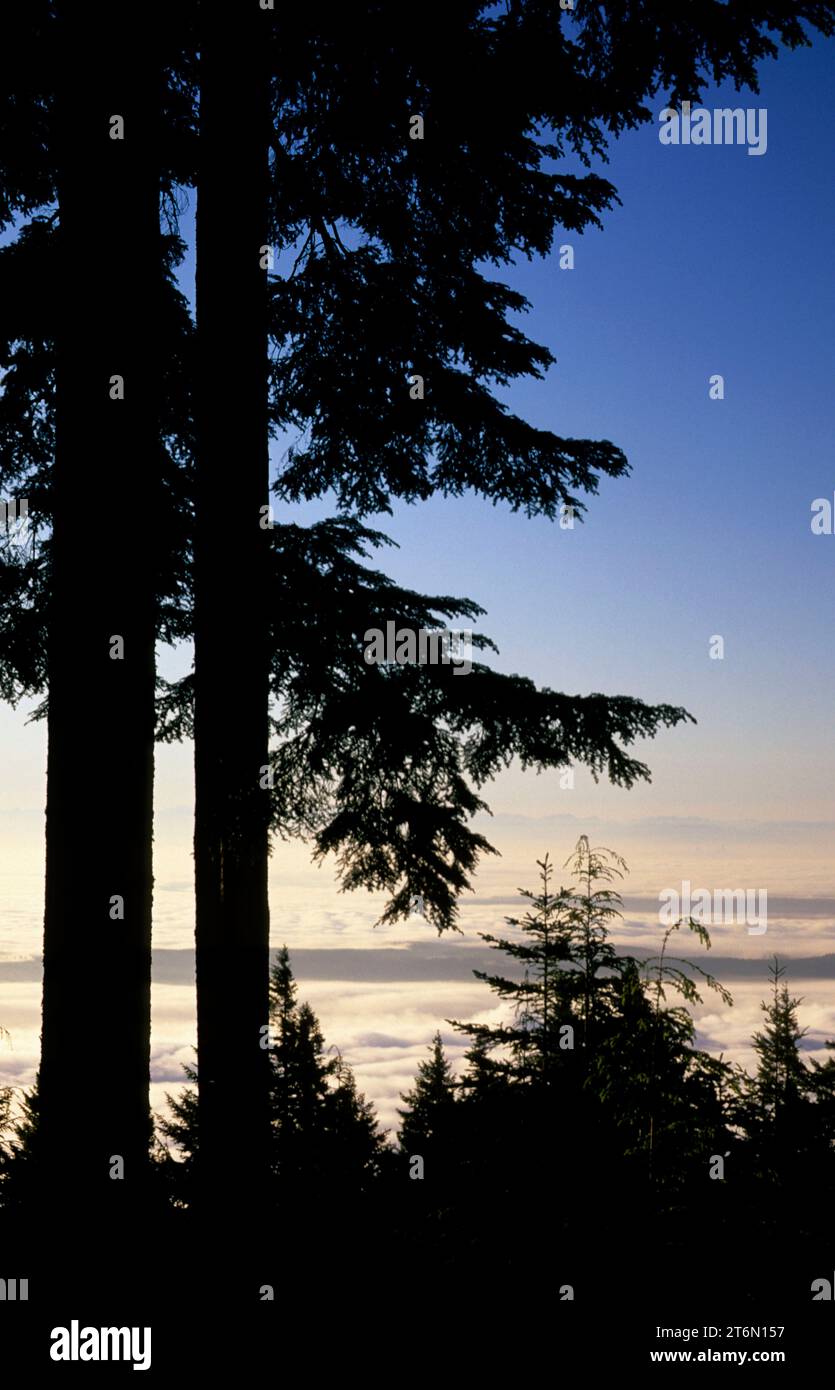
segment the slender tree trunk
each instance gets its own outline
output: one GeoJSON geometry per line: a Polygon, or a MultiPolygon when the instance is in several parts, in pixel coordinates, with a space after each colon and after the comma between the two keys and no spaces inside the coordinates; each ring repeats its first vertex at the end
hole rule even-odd
{"type": "Polygon", "coordinates": [[[57,437],[54,479],[53,592],[48,634],[49,691],[43,1021],[39,1096],[41,1115],[39,1149],[45,1211],[60,1210],[64,1230],[77,1216],[92,1235],[100,1218],[105,1232],[124,1234],[124,1219],[142,1207],[148,1177],[155,611],[153,541],[160,445],[155,327],[161,277],[157,148],[158,74],[154,60],[153,5],[114,7],[96,0],[66,0],[59,9],[61,69],[58,130],[60,249],[57,271],[57,437]]]}
{"type": "Polygon", "coordinates": [[[197,468],[195,664],[195,824],[196,942],[201,1199],[216,1219],[225,1215],[236,1231],[245,1231],[264,1196],[269,1137],[267,1024],[269,1019],[268,795],[261,783],[268,756],[268,645],[266,589],[269,532],[262,525],[268,494],[266,274],[261,262],[267,238],[268,107],[262,26],[271,20],[258,6],[202,5],[200,150],[197,201],[197,468]]]}

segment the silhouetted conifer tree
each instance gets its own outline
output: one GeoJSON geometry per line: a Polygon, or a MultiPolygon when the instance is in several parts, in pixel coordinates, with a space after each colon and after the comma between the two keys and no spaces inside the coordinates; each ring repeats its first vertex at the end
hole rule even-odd
{"type": "MultiPolygon", "coordinates": [[[[513,1012],[502,1023],[454,1023],[456,1028],[473,1039],[462,1087],[468,1117],[462,1128],[462,1163],[480,1197],[470,1200],[469,1237],[477,1241],[478,1210],[488,1201],[499,1226],[509,1223],[521,1187],[557,1181],[573,1193],[570,1206],[552,1215],[552,1231],[580,1261],[604,1240],[608,1210],[640,1191],[658,1219],[680,1211],[695,1182],[703,1189],[710,1154],[730,1145],[731,1108],[721,1092],[731,1081],[727,1066],[695,1048],[694,1020],[684,1005],[666,1006],[668,990],[682,995],[685,1005],[701,1002],[691,971],[729,1003],[729,993],[703,969],[667,955],[667,932],[660,956],[643,961],[616,951],[609,934],[623,903],[611,883],[627,869],[621,857],[580,837],[569,861],[573,882],[553,891],[549,856],[540,862],[540,892],[521,890],[532,906],[523,918],[507,918],[515,937],[481,936],[518,965],[515,977],[474,971],[513,1012]],[[610,1201],[602,1208],[594,1195],[606,1190],[610,1201]]],[[[693,923],[704,946],[711,945],[705,929],[693,923]]]]}
{"type": "Polygon", "coordinates": [[[282,948],[270,974],[270,1013],[274,1034],[270,1050],[272,1071],[273,1171],[286,1183],[317,1185],[324,1180],[342,1185],[358,1184],[372,1176],[382,1143],[370,1105],[358,1092],[352,1071],[337,1052],[328,1056],[319,1022],[308,1003],[298,1004],[287,949],[282,948]]]}
{"type": "MultiPolygon", "coordinates": [[[[351,1068],[336,1050],[327,1050],[317,1016],[306,1002],[299,1002],[288,951],[283,946],[270,972],[269,1032],[264,1035],[269,1066],[270,1166],[273,1182],[271,1199],[286,1216],[295,1211],[301,1223],[310,1219],[315,1209],[297,1208],[296,1199],[303,1194],[335,1203],[342,1193],[354,1201],[376,1175],[385,1147],[371,1103],[358,1091],[351,1068]]],[[[199,1108],[193,1084],[200,1081],[197,1068],[184,1068],[190,1084],[178,1097],[167,1096],[171,1116],[159,1120],[160,1131],[184,1155],[184,1163],[171,1164],[170,1179],[178,1200],[193,1200],[195,1164],[202,1134],[199,1108]]],[[[234,1131],[234,1118],[227,1127],[227,1143],[240,1142],[234,1131]]],[[[231,1194],[234,1168],[230,1163],[228,1174],[231,1194]]]]}
{"type": "MultiPolygon", "coordinates": [[[[607,936],[610,919],[618,913],[619,896],[605,885],[622,870],[623,861],[608,850],[590,848],[587,836],[581,836],[569,864],[580,879],[580,887],[561,887],[555,894],[551,888],[552,867],[548,855],[539,863],[541,891],[519,890],[532,906],[523,918],[507,917],[507,924],[519,933],[514,939],[480,932],[482,940],[520,964],[524,973],[513,978],[474,971],[499,997],[513,1005],[513,1018],[502,1024],[454,1023],[456,1028],[480,1042],[506,1052],[506,1066],[515,1080],[549,1080],[567,1067],[577,1074],[576,1058],[581,1051],[591,1054],[596,1036],[593,1025],[616,1009],[618,978],[629,966],[627,958],[618,955],[607,936]]],[[[582,1059],[581,1070],[587,1068],[588,1059],[582,1059]]]]}
{"type": "Polygon", "coordinates": [[[815,1077],[801,1055],[799,1044],[807,1030],[800,1026],[797,1012],[802,1000],[790,994],[784,978],[786,970],[775,956],[769,968],[772,982],[771,999],[760,1004],[765,1020],[764,1027],[753,1035],[753,1044],[758,1060],[757,1070],[749,1090],[748,1132],[752,1140],[761,1172],[786,1183],[799,1172],[801,1161],[813,1145],[817,1112],[814,1103],[815,1077]]]}
{"type": "Polygon", "coordinates": [[[457,1100],[455,1078],[444,1050],[440,1032],[436,1032],[431,1044],[429,1057],[419,1063],[414,1087],[402,1096],[404,1108],[397,1111],[402,1120],[398,1136],[402,1150],[410,1157],[421,1156],[431,1172],[433,1164],[447,1164],[452,1154],[456,1127],[457,1100]]]}
{"type": "Polygon", "coordinates": [[[809,1090],[809,1074],[797,1045],[808,1030],[800,1027],[797,1011],[802,999],[790,995],[784,978],[785,970],[775,956],[770,968],[772,983],[771,1001],[760,1004],[766,1020],[764,1028],[754,1034],[753,1045],[758,1057],[758,1066],[755,1083],[755,1093],[764,1122],[777,1131],[784,1130],[809,1090]]]}

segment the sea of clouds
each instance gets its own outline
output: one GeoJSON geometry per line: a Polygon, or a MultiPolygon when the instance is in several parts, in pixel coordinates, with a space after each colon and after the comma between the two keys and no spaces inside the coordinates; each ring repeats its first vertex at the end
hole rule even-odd
{"type": "MultiPolygon", "coordinates": [[[[488,987],[473,977],[473,969],[505,969],[507,961],[482,943],[479,932],[506,933],[505,918],[525,911],[519,888],[537,888],[536,860],[549,850],[564,880],[561,866],[581,830],[625,854],[633,871],[624,882],[624,917],[612,932],[618,948],[651,955],[660,943],[658,892],[686,877],[704,888],[766,885],[769,891],[768,932],[750,937],[741,923],[712,927],[713,949],[707,954],[690,933],[677,933],[673,949],[705,966],[732,991],[733,1008],[708,991],[694,1011],[699,1045],[751,1067],[751,1036],[761,1023],[761,1002],[769,992],[768,963],[775,952],[787,967],[790,990],[801,997],[800,1020],[808,1030],[803,1047],[821,1057],[826,1039],[835,1039],[835,892],[823,892],[831,828],[786,826],[724,827],[691,821],[579,826],[569,817],[495,816],[486,830],[503,857],[486,860],[477,877],[475,893],[462,899],[459,932],[439,935],[421,918],[388,927],[376,926],[384,900],[379,895],[340,893],[330,867],[314,868],[302,846],[277,846],[270,866],[272,945],[287,944],[300,993],[318,1013],[328,1046],[337,1047],[354,1069],[361,1089],[375,1102],[382,1125],[395,1130],[401,1093],[410,1087],[433,1033],[439,1028],[454,1066],[460,1069],[467,1042],[446,1020],[498,1019],[502,1013],[488,987]]],[[[193,925],[189,815],[163,813],[157,824],[152,1019],[152,1104],[159,1111],[183,1083],[183,1065],[194,1060],[195,1035],[193,925]]],[[[40,1022],[40,954],[43,887],[39,819],[18,818],[13,844],[0,839],[0,1020],[10,1039],[0,1045],[0,1084],[32,1085],[38,1062],[40,1022]]],[[[96,1089],[96,1054],[78,1057],[79,1089],[96,1089]]]]}

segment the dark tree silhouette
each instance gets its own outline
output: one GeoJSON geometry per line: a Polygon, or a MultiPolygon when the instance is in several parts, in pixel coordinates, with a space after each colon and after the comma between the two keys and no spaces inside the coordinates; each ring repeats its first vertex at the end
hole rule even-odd
{"type": "Polygon", "coordinates": [[[159,11],[147,6],[135,39],[101,7],[89,7],[86,17],[34,5],[38,26],[36,109],[29,114],[32,136],[52,127],[34,195],[13,210],[37,213],[0,255],[4,315],[0,347],[4,376],[0,404],[0,478],[4,491],[27,499],[32,533],[25,547],[4,545],[0,570],[0,690],[6,700],[45,695],[35,717],[49,717],[49,809],[42,1077],[15,1152],[26,1159],[27,1180],[43,1165],[35,1205],[45,1216],[43,1181],[54,1203],[94,1218],[103,1201],[131,1202],[141,1184],[151,1130],[148,1102],[152,747],[154,712],[153,638],[173,642],[190,632],[186,577],[191,544],[188,487],[191,436],[188,394],[190,323],[172,274],[184,248],[175,235],[160,236],[159,189],[170,202],[173,181],[181,177],[189,120],[180,77],[161,83],[181,45],[175,24],[161,30],[159,11]],[[101,1059],[100,1078],[115,1098],[76,1143],[77,1105],[72,1099],[79,1048],[101,1059]],[[105,30],[120,56],[106,76],[93,54],[105,30]],[[90,209],[101,201],[101,186],[107,186],[108,223],[91,229],[90,209]],[[98,685],[94,697],[79,674],[89,654],[98,685]],[[110,1155],[125,1159],[125,1181],[109,1179],[110,1155]],[[94,1193],[89,1208],[78,1202],[78,1176],[94,1193]],[[58,703],[49,708],[50,671],[54,672],[58,703]],[[124,661],[118,659],[114,635],[125,640],[124,661]],[[110,118],[125,120],[125,139],[110,139],[121,132],[110,118]],[[93,719],[90,699],[103,702],[93,719]]]}
{"type": "MultiPolygon", "coordinates": [[[[254,248],[263,246],[264,208],[259,198],[268,138],[271,156],[270,243],[281,263],[271,284],[271,423],[299,434],[275,487],[288,501],[334,493],[342,507],[361,513],[390,509],[391,502],[471,491],[534,515],[581,510],[602,477],[626,473],[626,458],[611,442],[564,439],[509,414],[491,391],[523,376],[543,376],[553,356],[520,333],[508,316],[527,307],[522,296],[483,275],[478,267],[549,251],[557,225],[580,232],[613,203],[614,188],[596,175],[546,171],[547,160],[604,153],[605,137],[650,119],[644,102],[661,85],[696,96],[707,75],[755,80],[754,60],[777,50],[762,32],[767,24],[790,46],[805,41],[801,18],[831,31],[831,8],[811,3],[775,15],[770,5],[714,26],[699,17],[656,16],[649,26],[642,4],[575,19],[532,1],[502,11],[476,3],[429,8],[417,32],[397,33],[392,8],[375,4],[359,37],[351,14],[287,9],[262,12],[259,44],[255,17],[235,18],[224,37],[234,55],[217,87],[235,91],[236,153],[249,171],[227,261],[228,285],[239,282],[251,351],[261,350],[261,301],[250,281],[254,248]],[[271,135],[261,119],[262,55],[271,63],[271,135]]],[[[462,823],[480,805],[447,750],[445,797],[428,798],[425,764],[390,789],[344,768],[344,751],[315,744],[306,736],[323,783],[337,784],[342,807],[327,825],[317,825],[318,849],[340,853],[346,885],[389,886],[415,863],[415,843],[446,885],[445,921],[482,844],[462,823]]],[[[527,722],[533,691],[507,689],[502,736],[470,755],[476,778],[516,752],[532,762],[557,766],[568,750],[595,768],[617,732],[627,741],[684,715],[604,698],[560,703],[568,734],[555,755],[552,737],[534,754],[527,722]]],[[[258,1126],[265,1080],[251,1049],[265,988],[265,903],[246,898],[247,923],[216,886],[206,923],[227,918],[240,936],[241,1014],[238,1066],[248,1057],[248,1123],[258,1126]]],[[[253,628],[240,682],[203,733],[197,715],[198,819],[198,896],[202,897],[200,861],[210,779],[241,730],[240,715],[259,682],[259,632],[253,628]]],[[[264,689],[261,714],[247,722],[225,806],[230,825],[247,825],[248,884],[264,884],[268,852],[251,786],[255,756],[244,748],[263,726],[264,689]]],[[[202,1075],[220,1115],[231,1097],[233,1068],[220,1060],[219,1003],[201,965],[200,1044],[216,1053],[202,1075]]],[[[244,582],[256,562],[255,502],[243,484],[240,513],[249,549],[233,582],[240,601],[227,609],[250,621],[260,599],[244,582]]],[[[246,407],[247,460],[261,456],[268,428],[258,406],[260,370],[255,364],[233,393],[246,407]]],[[[385,753],[402,754],[391,681],[383,688],[390,705],[381,725],[385,753]]],[[[417,886],[402,880],[389,913],[404,912],[417,886]]],[[[214,245],[227,233],[226,207],[215,201],[214,245]]],[[[458,717],[457,730],[480,728],[484,707],[458,717]]],[[[211,832],[218,847],[227,833],[217,820],[211,832]]],[[[406,758],[389,756],[382,765],[406,767],[406,758]]],[[[353,734],[359,722],[355,705],[346,728],[353,734]]],[[[197,951],[208,960],[205,935],[197,951]]],[[[224,301],[218,278],[215,305],[224,301]]]]}
{"type": "MultiPolygon", "coordinates": [[[[298,1209],[301,1222],[310,1220],[310,1210],[296,1205],[303,1194],[319,1202],[355,1201],[377,1175],[385,1147],[371,1104],[358,1092],[351,1068],[336,1050],[327,1050],[317,1017],[307,1003],[299,1003],[287,947],[282,947],[270,972],[269,1028],[263,1038],[269,1070],[270,1167],[273,1183],[271,1206],[277,1200],[282,1224],[298,1209]]],[[[192,1202],[195,1194],[194,1161],[199,1152],[202,1132],[197,1093],[190,1085],[177,1097],[167,1096],[171,1115],[158,1121],[161,1132],[180,1152],[182,1160],[168,1165],[172,1189],[179,1201],[192,1202]]],[[[226,1123],[227,1144],[239,1142],[236,1127],[237,1105],[226,1123]]],[[[188,1082],[198,1083],[199,1070],[185,1067],[188,1082]]],[[[227,1181],[232,1184],[235,1168],[229,1164],[227,1181]]]]}
{"type": "Polygon", "coordinates": [[[548,855],[539,863],[541,891],[519,890],[532,906],[524,917],[505,919],[518,935],[505,938],[479,932],[483,940],[518,964],[520,973],[513,978],[474,971],[500,998],[513,1004],[513,1017],[499,1025],[454,1023],[455,1027],[481,1044],[505,1052],[504,1068],[515,1081],[548,1083],[560,1067],[577,1071],[575,1054],[580,1054],[580,1072],[587,1072],[598,1032],[617,1007],[620,975],[636,964],[632,958],[619,955],[609,939],[609,924],[618,913],[619,895],[607,886],[625,867],[620,857],[608,850],[590,846],[587,836],[581,836],[569,863],[580,884],[552,891],[552,867],[548,855]]]}
{"type": "MultiPolygon", "coordinates": [[[[434,926],[448,928],[486,840],[469,829],[481,786],[515,754],[534,768],[582,763],[626,786],[649,772],[627,749],[687,715],[620,697],[561,695],[477,665],[464,681],[445,669],[369,667],[362,659],[362,632],[391,618],[414,623],[479,613],[471,601],[409,594],[359,565],[356,553],[376,541],[352,516],[309,529],[261,527],[268,427],[297,434],[276,484],[281,501],[332,494],[355,514],[465,489],[531,514],[555,516],[627,469],[623,453],[607,440],[568,440],[513,417],[494,394],[519,377],[543,375],[553,359],[510,321],[525,302],[483,269],[548,251],[558,228],[578,233],[614,202],[614,189],[596,175],[565,172],[565,155],[601,156],[606,136],[646,121],[656,91],[697,99],[706,79],[754,81],[759,59],[805,41],[804,24],[833,33],[831,3],[713,5],[684,12],[639,1],[563,15],[554,4],[430,6],[404,41],[391,6],[374,4],[360,34],[351,15],[291,8],[216,18],[208,5],[189,11],[163,90],[148,36],[160,17],[146,6],[137,31],[102,5],[60,8],[62,58],[57,133],[49,149],[53,68],[32,55],[53,8],[36,1],[1,55],[10,79],[0,98],[0,217],[32,214],[59,195],[60,230],[48,210],[1,256],[12,328],[3,330],[0,477],[34,479],[32,504],[54,529],[32,558],[3,557],[0,686],[8,697],[49,687],[49,804],[41,1125],[54,1188],[77,1206],[78,1182],[100,1172],[112,1199],[124,1190],[99,1168],[103,1149],[125,1158],[132,1185],[147,1152],[148,987],[154,635],[191,632],[190,506],[196,501],[196,680],[163,691],[156,707],[164,737],[196,727],[198,968],[204,1160],[207,1183],[229,1179],[221,1126],[233,1106],[248,1137],[233,1156],[236,1183],[254,1207],[267,1172],[267,1071],[258,1041],[267,1008],[267,825],[313,837],[318,854],[338,853],[343,884],[386,890],[390,920],[421,895],[434,926]],[[184,375],[189,333],[154,334],[176,300],[160,290],[177,248],[162,249],[155,218],[158,181],[198,181],[198,483],[160,443],[160,433],[193,440],[184,375]],[[68,1150],[74,1054],[93,1047],[113,1102],[68,1150]],[[263,788],[270,692],[276,703],[272,797],[263,788]],[[165,149],[131,139],[131,131],[164,115],[165,149]],[[57,235],[59,272],[54,296],[37,284],[57,235]],[[194,141],[197,48],[203,65],[201,159],[194,141]],[[269,240],[278,257],[266,304],[259,258],[269,240]],[[125,142],[97,138],[116,111],[127,118],[125,142]],[[77,809],[83,791],[96,805],[94,844],[77,809]],[[78,509],[98,523],[94,545],[78,540],[78,509]],[[150,533],[135,505],[138,489],[159,526],[150,533]],[[106,219],[88,227],[107,179],[106,219]],[[125,375],[125,400],[108,397],[113,374],[125,375]],[[125,638],[125,661],[111,661],[110,637],[125,638]],[[51,466],[57,376],[57,459],[51,466]]],[[[657,1037],[658,1023],[631,966],[593,975],[586,943],[581,1018],[585,1040],[628,1012],[639,1036],[657,1037]]],[[[477,1036],[473,1068],[496,1079],[477,1036]]],[[[553,997],[543,990],[542,1037],[549,1035],[553,997]]]]}
{"type": "Polygon", "coordinates": [[[268,799],[260,784],[268,761],[268,706],[267,531],[261,524],[268,499],[266,408],[266,283],[260,260],[267,237],[267,75],[263,65],[263,12],[255,5],[226,8],[200,5],[200,116],[196,241],[197,382],[196,395],[195,678],[194,682],[196,951],[202,1166],[208,1206],[219,1220],[227,1213],[235,1231],[249,1224],[240,1204],[257,1213],[267,1172],[267,1062],[259,1041],[268,1017],[268,799]],[[237,1114],[241,1142],[230,1152],[225,1133],[230,1113],[237,1114]],[[222,1209],[222,1192],[234,1191],[234,1208],[222,1209]],[[241,1170],[231,1175],[229,1167],[240,1160],[241,1170]],[[230,188],[237,190],[230,216],[230,188]]]}
{"type": "MultiPolygon", "coordinates": [[[[506,1007],[507,1018],[499,1022],[454,1022],[453,1027],[473,1039],[461,1084],[463,1121],[459,1124],[455,1216],[462,1224],[455,1243],[489,1242],[496,1232],[516,1231],[515,1215],[523,1189],[544,1190],[557,1180],[573,1195],[570,1207],[553,1218],[552,1237],[558,1234],[580,1269],[605,1240],[607,1222],[621,1200],[640,1201],[666,1240],[681,1239],[680,1217],[692,1192],[703,1190],[711,1154],[729,1149],[735,1107],[723,1093],[733,1080],[726,1065],[695,1047],[695,1027],[687,1005],[702,1001],[693,976],[731,1002],[722,986],[698,966],[665,954],[642,961],[616,950],[609,933],[622,903],[611,882],[625,871],[624,861],[612,851],[591,845],[584,834],[567,862],[573,881],[554,890],[549,856],[539,862],[541,887],[537,893],[521,890],[531,905],[524,917],[506,919],[513,935],[479,934],[515,967],[513,973],[474,972],[506,1007]],[[486,1203],[493,1217],[489,1233],[481,1227],[486,1203]],[[668,1004],[670,990],[682,997],[685,1004],[668,1004]]],[[[532,1243],[514,1245],[498,1242],[499,1259],[534,1258],[532,1243]]],[[[711,945],[704,927],[696,927],[704,946],[711,945]]],[[[451,1221],[440,1209],[441,1225],[451,1221]]]]}
{"type": "Polygon", "coordinates": [[[55,0],[27,0],[26,4],[7,4],[0,18],[0,228],[5,229],[18,218],[32,214],[55,199],[54,103],[59,51],[54,41],[55,0]]]}
{"type": "Polygon", "coordinates": [[[358,1192],[375,1173],[383,1147],[372,1106],[358,1093],[352,1070],[337,1051],[327,1052],[318,1019],[307,1003],[298,1003],[287,948],[283,947],[272,969],[270,980],[270,1015],[274,1030],[269,1051],[272,1074],[271,1113],[274,1141],[272,1153],[272,1168],[285,1190],[293,1187],[322,1192],[329,1185],[358,1192]]]}
{"type": "Polygon", "coordinates": [[[790,994],[785,979],[785,968],[775,956],[770,966],[772,988],[771,999],[760,1004],[765,1020],[764,1027],[754,1034],[753,1044],[758,1060],[757,1070],[748,1092],[747,1128],[761,1174],[788,1184],[796,1179],[816,1141],[819,1113],[813,1102],[816,1079],[821,1078],[804,1061],[799,1045],[807,1030],[800,1026],[797,1012],[802,1000],[790,994]]]}
{"type": "Polygon", "coordinates": [[[798,1045],[807,1030],[800,1027],[797,1011],[802,999],[790,995],[784,978],[786,970],[775,956],[770,966],[772,996],[770,1001],[761,1005],[766,1020],[764,1028],[754,1034],[753,1043],[758,1059],[756,1093],[764,1120],[776,1130],[783,1131],[791,1121],[792,1112],[809,1088],[809,1072],[801,1057],[798,1045]]]}
{"type": "Polygon", "coordinates": [[[455,1133],[455,1115],[457,1104],[456,1084],[453,1072],[445,1053],[440,1032],[436,1032],[433,1038],[428,1059],[419,1063],[414,1087],[402,1096],[404,1107],[398,1111],[401,1121],[398,1137],[402,1149],[408,1157],[418,1156],[431,1167],[436,1162],[449,1161],[455,1133]]]}
{"type": "Polygon", "coordinates": [[[58,7],[59,38],[63,51],[57,106],[59,312],[56,323],[56,449],[52,495],[51,587],[47,638],[48,734],[43,1032],[39,1089],[40,1123],[48,1198],[65,1216],[71,1211],[101,1212],[140,1200],[145,1181],[149,1138],[151,851],[154,713],[154,544],[146,519],[160,509],[159,381],[153,340],[161,287],[158,138],[160,67],[154,51],[158,18],[152,5],[129,17],[102,4],[67,4],[58,7]],[[93,1058],[110,1104],[93,1110],[79,1132],[74,1091],[79,1057],[93,1058]],[[102,221],[93,233],[89,217],[107,187],[102,221]]]}

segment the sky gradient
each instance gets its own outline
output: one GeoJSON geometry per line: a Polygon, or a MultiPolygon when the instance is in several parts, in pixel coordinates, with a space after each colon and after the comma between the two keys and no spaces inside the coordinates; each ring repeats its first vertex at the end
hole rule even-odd
{"type": "MultiPolygon", "coordinates": [[[[652,768],[653,783],[619,791],[577,770],[574,789],[561,789],[558,774],[505,773],[484,792],[496,816],[482,827],[502,856],[487,863],[462,911],[463,936],[442,940],[420,923],[373,930],[382,901],[367,894],[339,896],[330,868],[312,869],[302,846],[278,846],[271,865],[272,940],[290,946],[302,990],[391,1125],[397,1098],[436,1027],[449,1017],[486,1016],[493,1003],[485,987],[465,978],[480,930],[496,930],[521,886],[535,887],[535,860],[548,850],[561,865],[581,832],[623,853],[630,865],[626,920],[617,940],[649,947],[658,936],[657,894],[688,879],[700,886],[768,889],[769,933],[751,938],[740,925],[715,929],[715,956],[762,960],[761,981],[727,979],[738,1005],[698,1011],[703,1042],[745,1060],[771,953],[805,958],[835,951],[835,760],[831,730],[835,677],[835,537],[811,533],[812,502],[835,493],[833,364],[835,194],[831,176],[835,115],[831,44],[818,40],[812,50],[782,56],[762,70],[761,93],[706,92],[702,105],[768,108],[768,152],[755,159],[742,147],[661,145],[658,121],[614,143],[606,173],[624,204],[604,217],[604,230],[556,238],[575,249],[575,269],[560,270],[558,256],[502,274],[533,304],[524,329],[558,357],[545,379],[507,391],[509,408],[562,435],[609,439],[626,451],[633,474],[603,483],[582,524],[569,531],[469,497],[398,507],[393,517],[373,518],[401,547],[380,556],[380,566],[402,585],[472,597],[488,611],[480,626],[501,649],[493,664],[564,692],[624,694],[686,706],[699,723],[664,733],[638,751],[652,768]],[[723,375],[725,399],[709,400],[708,380],[723,375]],[[724,660],[710,660],[710,639],[724,637],[724,660]]],[[[45,773],[44,727],[0,707],[3,770],[0,782],[0,1022],[10,1030],[13,1050],[0,1049],[0,1081],[30,1084],[37,1063],[45,773]]],[[[159,749],[157,779],[154,1035],[154,1102],[177,1081],[194,1041],[191,971],[191,747],[159,749]]],[[[814,979],[809,969],[790,986],[805,996],[810,1047],[835,1034],[835,979],[814,979]]],[[[276,509],[277,519],[309,521],[329,513],[323,505],[276,509]]],[[[164,675],[185,669],[188,653],[160,654],[164,675]]],[[[79,1058],[80,1083],[95,1086],[95,1058],[79,1058]]]]}

